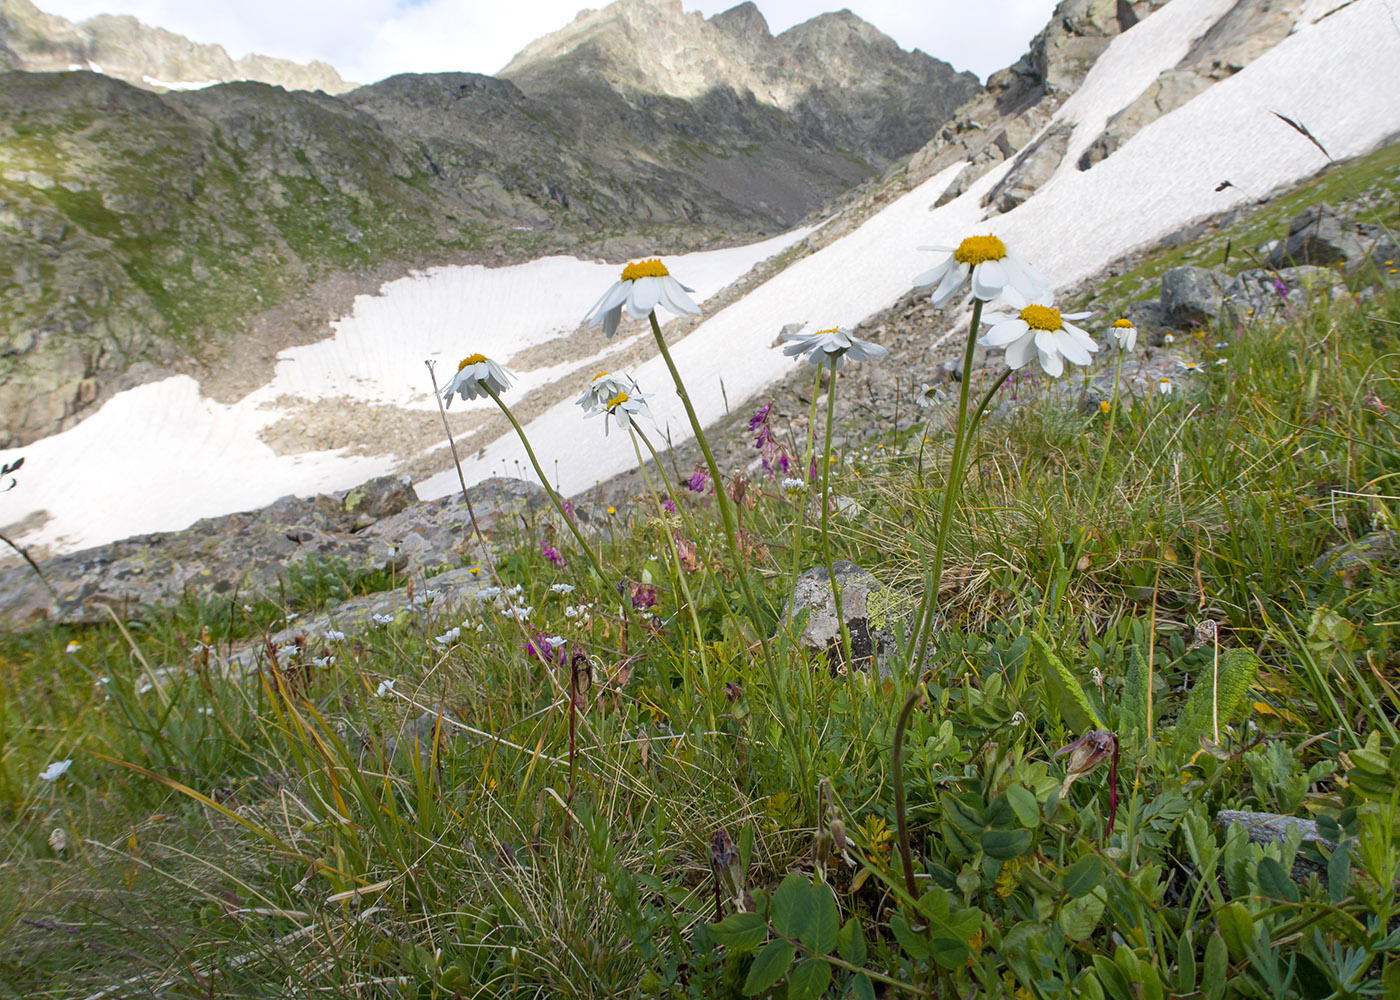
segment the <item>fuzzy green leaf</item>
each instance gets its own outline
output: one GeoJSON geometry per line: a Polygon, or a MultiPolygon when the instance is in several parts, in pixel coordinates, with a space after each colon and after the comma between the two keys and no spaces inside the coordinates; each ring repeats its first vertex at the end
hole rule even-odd
{"type": "Polygon", "coordinates": [[[798,933],[801,943],[816,954],[828,954],[836,947],[839,928],[839,914],[835,900],[829,887],[822,883],[810,883],[805,893],[804,907],[807,911],[807,917],[798,933]]]}
{"type": "Polygon", "coordinates": [[[1209,1000],[1223,1000],[1226,990],[1226,982],[1228,971],[1228,955],[1224,938],[1218,933],[1213,933],[1207,943],[1205,951],[1201,989],[1209,1000]]]}
{"type": "Polygon", "coordinates": [[[1041,653],[1046,665],[1043,674],[1048,689],[1054,697],[1055,704],[1066,725],[1073,731],[1082,733],[1088,730],[1105,728],[1079,681],[1048,644],[1039,636],[1032,632],[1031,639],[1041,653]]]}
{"type": "Polygon", "coordinates": [[[1131,652],[1120,704],[1119,732],[1127,749],[1134,751],[1142,746],[1149,730],[1149,692],[1150,678],[1144,659],[1138,649],[1134,648],[1131,652]]]}
{"type": "Polygon", "coordinates": [[[860,966],[864,965],[867,957],[867,948],[861,924],[858,917],[853,916],[847,920],[838,933],[837,944],[838,952],[843,959],[853,965],[860,966]]]}
{"type": "Polygon", "coordinates": [[[768,943],[756,956],[747,976],[743,989],[745,996],[755,996],[769,989],[783,977],[791,966],[796,954],[795,947],[788,941],[776,940],[768,943]]]}
{"type": "Polygon", "coordinates": [[[1222,727],[1230,721],[1244,700],[1244,696],[1256,677],[1260,666],[1259,658],[1249,649],[1236,648],[1219,652],[1218,664],[1213,663],[1193,684],[1176,725],[1175,744],[1179,756],[1190,757],[1199,749],[1201,737],[1213,734],[1216,719],[1222,727]]]}
{"type": "Polygon", "coordinates": [[[1059,914],[1058,923],[1063,933],[1073,941],[1081,941],[1088,938],[1097,926],[1105,909],[1107,894],[1103,889],[1099,888],[1079,898],[1067,901],[1059,914]]]}

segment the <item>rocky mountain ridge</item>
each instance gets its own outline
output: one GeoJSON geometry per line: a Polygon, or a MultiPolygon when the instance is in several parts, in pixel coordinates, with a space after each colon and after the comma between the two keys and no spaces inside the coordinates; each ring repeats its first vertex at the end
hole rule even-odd
{"type": "MultiPolygon", "coordinates": [[[[633,88],[620,70],[627,49],[592,50],[587,64],[538,58],[517,83],[476,74],[405,74],[335,96],[241,82],[161,95],[92,72],[0,73],[0,349],[0,447],[14,447],[71,426],[116,391],[175,370],[216,372],[241,355],[275,356],[276,350],[325,335],[327,316],[312,309],[305,323],[285,326],[281,311],[329,275],[364,274],[367,291],[414,268],[447,263],[520,261],[552,252],[588,252],[615,257],[744,241],[785,229],[924,141],[939,122],[929,107],[953,108],[978,87],[974,78],[899,47],[853,16],[838,16],[788,38],[805,56],[746,73],[801,99],[791,110],[734,90],[721,73],[707,89],[678,95],[633,88]],[[855,65],[837,51],[850,45],[881,84],[864,96],[834,78],[825,89],[804,65],[855,65]],[[256,349],[239,340],[265,327],[256,349]]],[[[620,0],[597,15],[631,21],[661,11],[646,40],[649,61],[684,51],[688,30],[718,37],[738,32],[759,47],[776,44],[744,6],[706,21],[654,0],[620,0]]]]}
{"type": "Polygon", "coordinates": [[[342,79],[332,66],[318,60],[306,64],[254,54],[234,60],[221,45],[201,44],[165,29],[149,26],[130,16],[102,14],[77,24],[40,10],[27,0],[0,0],[0,70],[21,70],[31,72],[57,72],[84,69],[118,78],[135,86],[159,91],[191,89],[217,83],[256,81],[295,90],[319,90],[336,95],[357,86],[342,79]]]}

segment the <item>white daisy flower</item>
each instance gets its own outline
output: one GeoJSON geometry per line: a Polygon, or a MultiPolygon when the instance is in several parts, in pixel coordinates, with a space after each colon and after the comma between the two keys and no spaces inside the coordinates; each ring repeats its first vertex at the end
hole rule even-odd
{"type": "Polygon", "coordinates": [[[608,417],[612,417],[620,427],[626,428],[636,419],[643,416],[655,420],[644,401],[648,398],[652,398],[652,394],[644,394],[639,392],[634,384],[629,391],[619,391],[585,415],[590,418],[605,413],[605,434],[608,417]]]}
{"type": "Polygon", "coordinates": [[[496,362],[479,353],[473,353],[462,360],[456,373],[441,392],[449,407],[455,395],[460,395],[463,401],[502,392],[509,387],[513,374],[496,362]]]}
{"type": "Polygon", "coordinates": [[[1178,359],[1177,364],[1180,368],[1187,372],[1194,374],[1201,372],[1201,367],[1198,362],[1188,361],[1178,359]]]}
{"type": "Polygon", "coordinates": [[[72,759],[64,759],[66,760],[53,762],[49,763],[44,770],[39,773],[39,779],[50,783],[55,782],[67,772],[73,763],[72,759]]]}
{"type": "Polygon", "coordinates": [[[70,640],[65,647],[65,653],[71,655],[77,652],[81,647],[81,643],[76,640],[70,640]]]}
{"type": "Polygon", "coordinates": [[[1159,379],[1158,388],[1159,393],[1165,395],[1170,395],[1174,390],[1174,385],[1172,381],[1169,377],[1164,376],[1159,379]]]}
{"type": "Polygon", "coordinates": [[[956,248],[943,246],[926,246],[919,249],[949,254],[937,266],[913,279],[916,287],[936,286],[930,301],[936,307],[941,307],[961,291],[970,274],[973,296],[986,302],[1000,295],[1007,289],[1015,289],[1025,298],[1032,301],[1049,289],[1047,281],[1017,255],[1007,249],[1004,243],[994,235],[967,237],[956,248]]]}
{"type": "Polygon", "coordinates": [[[1063,314],[1053,307],[1053,295],[1043,290],[1035,300],[1029,302],[1014,289],[1007,289],[1003,299],[1019,312],[1013,314],[993,313],[987,317],[991,329],[977,342],[984,347],[1005,347],[1005,361],[1012,370],[1022,368],[1035,358],[1044,372],[1053,378],[1063,374],[1065,360],[1080,365],[1089,365],[1098,345],[1086,332],[1064,320],[1085,318],[1089,313],[1063,314]]]}
{"type": "Polygon", "coordinates": [[[635,382],[628,376],[618,376],[605,371],[597,374],[590,383],[588,389],[576,400],[576,404],[590,414],[598,409],[605,408],[607,401],[620,392],[631,392],[635,387],[635,382]]]}
{"type": "Polygon", "coordinates": [[[638,319],[647,318],[660,303],[675,315],[699,315],[700,309],[685,293],[694,291],[673,278],[659,258],[626,264],[619,280],[600,298],[584,319],[585,326],[592,327],[601,322],[606,336],[611,337],[616,331],[623,309],[631,316],[638,319]]]}
{"type": "Polygon", "coordinates": [[[1137,337],[1137,329],[1130,319],[1120,318],[1114,322],[1111,332],[1119,349],[1128,354],[1133,351],[1137,337]]]}
{"type": "Polygon", "coordinates": [[[806,484],[801,478],[787,477],[782,480],[782,486],[789,495],[793,495],[801,493],[806,490],[806,484]]]}
{"type": "Polygon", "coordinates": [[[784,333],[779,338],[790,342],[782,349],[785,356],[804,355],[806,361],[814,365],[823,365],[834,357],[836,369],[842,367],[847,356],[854,361],[872,360],[886,356],[889,351],[882,346],[856,338],[845,328],[832,328],[808,334],[798,333],[784,333]]]}
{"type": "Polygon", "coordinates": [[[915,398],[917,403],[921,408],[932,408],[939,404],[946,395],[942,390],[928,383],[921,384],[919,395],[915,398]]]}
{"type": "Polygon", "coordinates": [[[1174,344],[1176,339],[1174,335],[1170,333],[1166,333],[1163,337],[1163,343],[1168,346],[1174,344]]]}

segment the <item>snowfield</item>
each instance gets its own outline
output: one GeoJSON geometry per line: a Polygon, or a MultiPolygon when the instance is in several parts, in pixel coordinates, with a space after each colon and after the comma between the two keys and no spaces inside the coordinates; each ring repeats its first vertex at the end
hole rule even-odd
{"type": "MultiPolygon", "coordinates": [[[[794,264],[705,321],[672,349],[697,410],[706,423],[744,405],[793,368],[774,343],[783,326],[799,322],[806,331],[855,324],[893,304],[933,259],[916,248],[992,230],[1060,287],[1091,276],[1110,260],[1192,222],[1306,177],[1327,164],[1322,154],[1271,112],[1305,123],[1337,160],[1366,152],[1400,129],[1400,30],[1382,0],[1312,1],[1294,33],[1250,65],[1149,126],[1088,172],[1075,165],[1111,115],[1130,103],[1231,7],[1234,0],[1176,0],[1115,39],[1053,121],[1074,124],[1069,149],[1056,173],[1034,196],[1009,213],[988,221],[979,202],[1011,166],[1004,163],[943,208],[929,208],[959,171],[955,165],[892,203],[856,230],[794,264]]],[[[279,457],[258,436],[287,412],[286,400],[350,399],[415,409],[432,407],[422,360],[436,357],[447,374],[460,356],[477,350],[499,359],[568,335],[617,275],[617,266],[551,257],[512,268],[439,268],[387,284],[378,295],[361,297],[328,340],[282,353],[273,382],[229,407],[204,398],[193,379],[181,376],[121,393],[76,428],[4,456],[27,458],[19,487],[5,497],[7,523],[43,512],[47,519],[15,540],[53,552],[68,551],[144,531],[178,529],[196,518],[264,505],[282,495],[342,489],[392,469],[395,460],[322,451],[279,457]]],[[[585,421],[572,400],[583,386],[560,386],[558,403],[527,425],[531,440],[565,492],[579,492],[635,463],[626,435],[604,435],[600,420],[585,421]]],[[[806,233],[800,232],[746,247],[668,259],[672,273],[706,299],[806,233]]],[[[663,430],[679,442],[690,435],[684,414],[659,357],[633,370],[663,430]]],[[[524,451],[513,437],[490,443],[464,466],[469,483],[524,463],[524,451]]],[[[459,488],[451,470],[414,484],[422,498],[436,497],[459,488]]],[[[579,363],[521,371],[523,389],[544,385],[579,363]]]]}

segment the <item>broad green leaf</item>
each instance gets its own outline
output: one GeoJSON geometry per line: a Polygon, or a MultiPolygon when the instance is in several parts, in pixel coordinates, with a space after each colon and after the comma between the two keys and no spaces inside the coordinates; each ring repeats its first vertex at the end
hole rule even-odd
{"type": "Polygon", "coordinates": [[[930,953],[935,962],[946,969],[954,969],[963,966],[971,954],[971,950],[966,941],[953,937],[948,936],[941,931],[936,929],[933,936],[930,940],[930,953]]]}
{"type": "Polygon", "coordinates": [[[1030,847],[1033,838],[1029,830],[991,830],[984,833],[981,838],[981,847],[987,856],[999,860],[1007,860],[1024,854],[1030,847]]]}
{"type": "Polygon", "coordinates": [[[1044,679],[1055,700],[1055,704],[1068,727],[1075,732],[1082,733],[1091,729],[1103,729],[1104,725],[1098,715],[1079,681],[1053,650],[1039,635],[1032,633],[1031,639],[1041,653],[1046,665],[1044,679]]]}
{"type": "Polygon", "coordinates": [[[1120,703],[1119,722],[1119,733],[1127,749],[1134,752],[1144,744],[1149,729],[1148,721],[1149,689],[1150,680],[1145,660],[1135,646],[1131,652],[1120,703]]]}
{"type": "Polygon", "coordinates": [[[792,970],[787,983],[787,1000],[815,1000],[824,993],[832,977],[832,969],[830,964],[822,958],[810,957],[798,963],[792,970]]]}
{"type": "Polygon", "coordinates": [[[1128,980],[1111,958],[1099,952],[1093,956],[1093,965],[1097,978],[1107,994],[1117,1000],[1136,1000],[1136,996],[1128,980]]]}
{"type": "Polygon", "coordinates": [[[1179,756],[1190,757],[1199,749],[1201,737],[1214,735],[1214,726],[1217,721],[1222,727],[1230,721],[1244,700],[1244,696],[1254,681],[1260,665],[1258,656],[1248,649],[1236,648],[1221,651],[1217,663],[1213,662],[1193,684],[1177,722],[1174,744],[1179,756]]]}
{"type": "Polygon", "coordinates": [[[927,937],[913,930],[904,916],[900,914],[896,914],[891,918],[890,925],[893,932],[902,949],[913,958],[919,959],[928,957],[930,953],[930,947],[927,937]]]}
{"type": "Polygon", "coordinates": [[[1063,933],[1072,940],[1081,941],[1088,938],[1097,926],[1102,916],[1106,904],[1107,894],[1101,887],[1083,896],[1068,900],[1059,913],[1058,922],[1063,933]]]}
{"type": "Polygon", "coordinates": [[[817,954],[828,954],[836,947],[839,928],[839,915],[836,903],[830,888],[826,884],[810,883],[805,893],[808,916],[798,936],[802,944],[817,954]]]}
{"type": "Polygon", "coordinates": [[[1241,903],[1236,902],[1230,904],[1219,911],[1217,918],[1218,929],[1226,944],[1230,957],[1236,961],[1242,961],[1248,958],[1250,948],[1254,942],[1253,918],[1248,909],[1241,903]]]}
{"type": "Polygon", "coordinates": [[[1178,945],[1177,956],[1177,976],[1175,992],[1184,995],[1194,993],[1196,986],[1197,968],[1194,938],[1191,932],[1188,928],[1183,932],[1178,945]]]}
{"type": "Polygon", "coordinates": [[[867,955],[867,948],[862,927],[858,917],[853,916],[847,920],[838,933],[837,946],[839,954],[845,961],[857,966],[864,966],[867,955]]]}
{"type": "Polygon", "coordinates": [[[758,947],[768,936],[767,922],[761,915],[754,913],[735,913],[721,922],[710,925],[709,932],[713,940],[735,951],[750,951],[758,947]]]}
{"type": "Polygon", "coordinates": [[[1335,848],[1328,862],[1327,874],[1329,901],[1335,905],[1347,897],[1350,878],[1350,847],[1344,843],[1335,848]]]}
{"type": "Polygon", "coordinates": [[[1282,864],[1274,858],[1265,855],[1257,864],[1257,877],[1262,893],[1269,897],[1290,902],[1298,902],[1299,896],[1297,887],[1290,879],[1282,864]]]}
{"type": "Polygon", "coordinates": [[[1020,825],[1032,830],[1040,824],[1040,804],[1033,792],[1019,784],[1014,784],[1007,788],[1006,797],[1020,825]]]}
{"type": "Polygon", "coordinates": [[[1207,943],[1204,958],[1201,988],[1209,1000],[1223,1000],[1226,992],[1226,983],[1228,971],[1228,957],[1225,939],[1217,932],[1212,934],[1207,943]]]}
{"type": "Polygon", "coordinates": [[[786,974],[794,959],[796,952],[795,948],[790,942],[779,940],[770,942],[756,955],[742,990],[746,996],[755,996],[768,990],[786,974]]]}
{"type": "Polygon", "coordinates": [[[740,864],[742,872],[748,872],[752,855],[754,836],[754,823],[746,823],[740,832],[739,849],[740,864]]]}
{"type": "Polygon", "coordinates": [[[796,871],[787,875],[774,894],[771,901],[770,916],[774,929],[781,935],[792,938],[797,938],[808,922],[808,912],[806,893],[811,884],[806,876],[796,871]]]}
{"type": "Polygon", "coordinates": [[[1099,855],[1091,854],[1083,857],[1072,866],[1065,874],[1063,880],[1064,889],[1072,899],[1077,899],[1088,894],[1100,884],[1104,876],[1105,867],[1099,855]]]}

